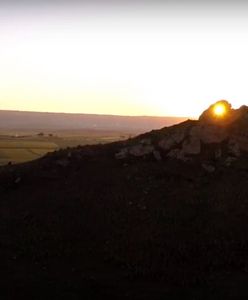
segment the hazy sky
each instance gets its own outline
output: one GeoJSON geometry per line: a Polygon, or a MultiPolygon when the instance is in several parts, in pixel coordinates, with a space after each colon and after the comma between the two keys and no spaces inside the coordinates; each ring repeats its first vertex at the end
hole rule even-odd
{"type": "Polygon", "coordinates": [[[227,99],[236,107],[248,102],[248,5],[243,1],[126,1],[21,1],[0,1],[0,109],[72,112],[131,115],[167,115],[196,116],[213,102],[222,99],[227,99]]]}

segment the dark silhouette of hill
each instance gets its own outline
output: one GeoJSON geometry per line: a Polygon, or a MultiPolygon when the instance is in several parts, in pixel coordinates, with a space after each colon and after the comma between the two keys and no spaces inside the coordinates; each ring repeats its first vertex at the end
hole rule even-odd
{"type": "Polygon", "coordinates": [[[178,125],[149,132],[130,140],[104,145],[87,146],[57,151],[33,162],[15,166],[1,167],[0,172],[0,256],[2,277],[0,284],[3,299],[16,299],[22,297],[33,299],[51,298],[56,299],[138,299],[241,299],[247,298],[248,239],[248,162],[247,149],[248,107],[244,106],[237,110],[228,109],[223,117],[214,116],[212,106],[196,121],[189,120],[178,125]]]}
{"type": "Polygon", "coordinates": [[[160,117],[138,116],[125,116],[105,115],[83,114],[54,113],[34,112],[9,111],[0,110],[0,129],[16,129],[21,130],[25,129],[52,130],[65,130],[92,129],[117,130],[129,130],[142,132],[153,129],[172,125],[181,122],[187,118],[181,117],[160,117]]]}

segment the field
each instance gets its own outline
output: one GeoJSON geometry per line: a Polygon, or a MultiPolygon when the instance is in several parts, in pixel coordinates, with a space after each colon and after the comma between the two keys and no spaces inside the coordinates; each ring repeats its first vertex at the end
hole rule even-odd
{"type": "Polygon", "coordinates": [[[48,153],[62,148],[73,147],[80,145],[106,143],[126,139],[134,135],[129,133],[113,131],[93,130],[56,131],[50,132],[25,130],[19,131],[10,130],[12,131],[0,131],[0,165],[5,165],[9,163],[15,164],[30,161],[41,157],[48,153]]]}

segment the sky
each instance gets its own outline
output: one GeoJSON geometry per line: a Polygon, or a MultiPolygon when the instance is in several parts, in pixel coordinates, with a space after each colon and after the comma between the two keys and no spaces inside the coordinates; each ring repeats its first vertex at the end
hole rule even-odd
{"type": "Polygon", "coordinates": [[[186,1],[137,1],[106,1],[73,1],[46,0],[40,1],[24,1],[0,0],[0,109],[36,111],[68,112],[128,115],[177,116],[196,117],[211,104],[221,99],[227,99],[235,108],[247,103],[248,97],[247,77],[248,69],[248,5],[243,1],[186,1]]]}

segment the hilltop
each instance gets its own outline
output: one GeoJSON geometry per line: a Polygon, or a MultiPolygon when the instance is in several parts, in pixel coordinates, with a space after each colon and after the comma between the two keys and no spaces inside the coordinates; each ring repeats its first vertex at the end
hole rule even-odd
{"type": "Polygon", "coordinates": [[[228,166],[240,157],[245,156],[248,151],[248,136],[247,132],[248,124],[248,106],[243,106],[238,109],[232,109],[230,104],[226,101],[218,101],[203,112],[198,121],[189,120],[169,128],[165,128],[142,135],[131,141],[130,146],[122,148],[116,155],[116,159],[123,159],[133,157],[145,157],[152,154],[156,160],[167,160],[168,158],[180,160],[185,162],[202,163],[203,168],[208,164],[206,168],[214,170],[217,165],[224,165],[228,166]],[[214,107],[223,106],[225,111],[223,116],[216,116],[214,112],[214,107]]]}
{"type": "Polygon", "coordinates": [[[85,146],[56,151],[38,160],[25,164],[0,168],[0,244],[1,270],[4,275],[0,283],[1,290],[7,300],[23,296],[32,299],[43,299],[48,296],[57,299],[102,299],[106,296],[110,299],[163,299],[167,296],[171,299],[185,298],[190,299],[241,299],[243,294],[248,295],[247,283],[248,255],[248,208],[247,193],[248,171],[248,107],[244,106],[234,111],[225,100],[211,106],[196,121],[189,120],[174,126],[151,131],[128,140],[103,145],[85,146]],[[214,108],[220,104],[225,105],[225,113],[221,116],[214,115],[214,108]]]}

